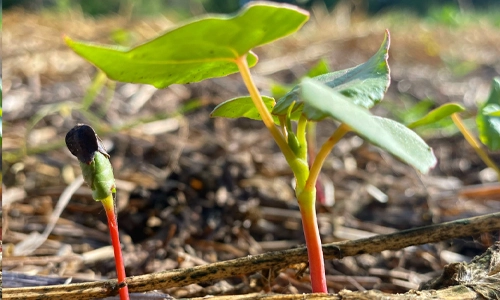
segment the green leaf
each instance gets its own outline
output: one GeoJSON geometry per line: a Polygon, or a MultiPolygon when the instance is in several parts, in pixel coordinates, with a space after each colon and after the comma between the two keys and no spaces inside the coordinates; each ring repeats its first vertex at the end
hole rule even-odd
{"type": "Polygon", "coordinates": [[[326,60],[325,59],[321,59],[320,61],[309,70],[306,76],[309,77],[316,77],[321,75],[326,74],[330,72],[330,69],[326,60]]]}
{"type": "MultiPolygon", "coordinates": [[[[355,104],[365,108],[369,108],[380,102],[390,83],[389,67],[387,63],[390,40],[389,32],[387,31],[383,42],[378,52],[366,62],[350,69],[338,71],[314,77],[314,79],[325,84],[329,87],[350,99],[355,104]]],[[[289,106],[294,102],[296,102],[294,110],[298,110],[302,109],[302,101],[299,97],[300,91],[300,84],[283,97],[279,99],[272,113],[276,115],[285,115],[289,106]]]]}
{"type": "MultiPolygon", "coordinates": [[[[327,61],[323,59],[321,59],[318,63],[311,68],[306,75],[306,77],[313,77],[321,75],[329,72],[329,67],[327,61]]],[[[276,98],[280,98],[286,95],[294,85],[293,83],[290,87],[290,85],[285,85],[277,83],[272,83],[270,89],[271,94],[276,100],[276,98]]],[[[300,117],[300,112],[299,110],[298,116],[300,117]]]]}
{"type": "Polygon", "coordinates": [[[158,88],[163,88],[175,83],[181,84],[200,81],[205,79],[224,76],[238,71],[234,61],[238,58],[248,54],[247,59],[249,66],[254,66],[258,59],[250,50],[288,35],[296,31],[305,23],[309,16],[307,12],[290,5],[261,3],[247,5],[240,13],[234,16],[227,15],[213,16],[193,21],[177,28],[168,31],[164,34],[150,41],[131,49],[114,46],[106,46],[74,41],[66,37],[66,43],[78,54],[105,72],[109,78],[120,81],[150,84],[158,88]]]}
{"type": "Polygon", "coordinates": [[[276,98],[280,98],[284,96],[290,89],[291,87],[289,86],[277,83],[271,83],[270,92],[272,96],[276,99],[276,98]]]}
{"type": "Polygon", "coordinates": [[[431,111],[426,115],[420,119],[408,125],[408,128],[414,128],[425,125],[432,124],[446,117],[450,116],[455,113],[465,111],[464,107],[458,104],[454,103],[447,103],[431,111]]]}
{"type": "Polygon", "coordinates": [[[390,112],[392,114],[404,124],[410,123],[421,118],[427,114],[435,104],[435,102],[428,98],[420,100],[414,104],[411,100],[404,96],[399,99],[401,103],[384,102],[383,104],[390,112]]]}
{"type": "Polygon", "coordinates": [[[500,149],[500,117],[497,112],[500,110],[500,77],[493,78],[491,91],[489,97],[485,103],[479,107],[476,121],[478,128],[480,140],[484,144],[491,150],[495,151],[500,149]]]}
{"type": "Polygon", "coordinates": [[[490,116],[496,116],[500,117],[500,106],[498,105],[490,104],[492,105],[486,105],[483,109],[485,115],[490,116]]]}
{"type": "MultiPolygon", "coordinates": [[[[241,97],[237,97],[223,102],[216,106],[209,116],[213,117],[236,118],[244,117],[255,120],[262,120],[262,119],[250,96],[245,96],[241,97]]],[[[268,110],[272,109],[275,103],[275,99],[271,97],[266,96],[262,96],[264,103],[268,110]]],[[[274,122],[279,125],[278,117],[273,116],[274,122]]]]}
{"type": "Polygon", "coordinates": [[[367,109],[352,103],[350,99],[338,92],[331,89],[325,85],[312,79],[304,79],[302,83],[302,97],[304,101],[304,105],[303,112],[307,118],[314,120],[319,120],[327,116],[337,120],[347,125],[361,136],[375,145],[385,150],[414,167],[423,173],[427,173],[436,163],[436,159],[430,147],[415,133],[403,125],[395,121],[388,119],[373,116],[367,109]]]}

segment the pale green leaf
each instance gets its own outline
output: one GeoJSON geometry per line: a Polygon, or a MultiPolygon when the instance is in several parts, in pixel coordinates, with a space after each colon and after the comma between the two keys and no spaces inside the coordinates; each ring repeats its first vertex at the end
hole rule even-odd
{"type": "Polygon", "coordinates": [[[426,115],[420,119],[408,125],[408,128],[413,128],[434,123],[446,117],[450,116],[455,113],[465,111],[464,107],[458,104],[454,103],[447,103],[431,111],[426,115]]]}
{"type": "Polygon", "coordinates": [[[373,116],[368,110],[351,102],[349,98],[323,84],[312,79],[304,79],[302,83],[302,96],[304,103],[304,107],[303,112],[307,118],[314,120],[319,120],[327,116],[344,123],[361,136],[375,145],[387,151],[417,169],[423,173],[427,173],[436,163],[436,159],[431,148],[415,133],[403,125],[395,121],[383,118],[373,116]]]}
{"type": "MultiPolygon", "coordinates": [[[[223,102],[216,106],[209,116],[213,117],[236,118],[242,117],[256,120],[262,120],[262,119],[250,96],[244,96],[231,99],[223,102]]],[[[275,99],[271,97],[266,96],[262,96],[264,103],[268,110],[272,109],[275,103],[275,99]]],[[[278,119],[275,115],[273,118],[275,123],[280,124],[278,119]]]]}

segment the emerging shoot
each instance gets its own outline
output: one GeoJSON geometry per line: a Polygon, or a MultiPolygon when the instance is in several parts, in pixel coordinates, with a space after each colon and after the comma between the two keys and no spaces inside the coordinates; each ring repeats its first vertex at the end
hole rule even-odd
{"type": "Polygon", "coordinates": [[[94,200],[99,201],[103,204],[106,214],[114,252],[120,298],[121,300],[125,300],[129,299],[128,288],[125,281],[126,275],[119,239],[119,235],[114,197],[116,190],[115,185],[115,181],[111,164],[109,160],[109,155],[106,151],[100,139],[95,132],[92,127],[84,124],[78,124],[67,133],[65,140],[67,146],[71,153],[78,158],[85,181],[92,190],[92,195],[94,200]]]}

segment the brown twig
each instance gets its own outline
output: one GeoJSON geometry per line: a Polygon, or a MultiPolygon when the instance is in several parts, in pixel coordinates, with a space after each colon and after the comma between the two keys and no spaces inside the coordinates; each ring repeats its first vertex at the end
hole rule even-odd
{"type": "MultiPolygon", "coordinates": [[[[307,262],[307,248],[302,248],[273,252],[183,269],[178,269],[127,278],[127,282],[130,292],[143,292],[223,279],[256,272],[267,269],[280,269],[298,263],[307,262]]],[[[368,253],[376,253],[386,250],[396,250],[415,245],[433,243],[450,239],[464,237],[486,232],[500,230],[500,212],[492,214],[412,229],[386,235],[380,235],[363,239],[334,243],[323,245],[325,259],[332,259],[368,253]]],[[[3,288],[3,299],[85,299],[106,297],[115,295],[119,292],[115,280],[76,284],[18,288],[3,288]]]]}

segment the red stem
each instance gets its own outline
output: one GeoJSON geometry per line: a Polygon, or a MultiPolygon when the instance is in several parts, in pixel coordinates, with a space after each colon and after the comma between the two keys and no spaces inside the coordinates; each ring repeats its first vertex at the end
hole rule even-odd
{"type": "Polygon", "coordinates": [[[123,287],[119,288],[120,300],[129,300],[129,295],[128,288],[125,281],[126,277],[125,269],[121,249],[119,238],[119,233],[118,229],[117,218],[115,212],[114,202],[111,195],[111,201],[105,201],[109,199],[106,199],[102,201],[106,212],[108,223],[109,230],[113,247],[116,267],[117,274],[118,284],[125,284],[123,287]]]}
{"type": "Polygon", "coordinates": [[[313,293],[328,293],[326,283],[324,262],[320,236],[317,221],[315,206],[309,203],[305,203],[300,205],[300,208],[304,233],[305,234],[306,244],[308,251],[309,269],[310,269],[312,289],[313,293]]]}

